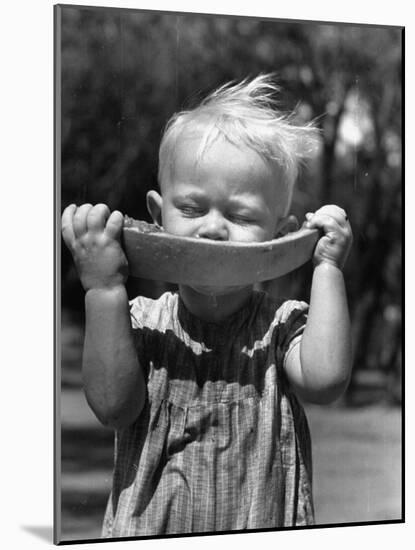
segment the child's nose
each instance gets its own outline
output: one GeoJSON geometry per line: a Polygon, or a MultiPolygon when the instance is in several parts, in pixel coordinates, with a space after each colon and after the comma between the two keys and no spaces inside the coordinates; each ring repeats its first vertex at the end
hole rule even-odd
{"type": "Polygon", "coordinates": [[[206,216],[202,225],[199,229],[198,234],[200,238],[206,238],[214,240],[228,240],[229,236],[227,227],[226,220],[220,213],[213,212],[206,216]]]}

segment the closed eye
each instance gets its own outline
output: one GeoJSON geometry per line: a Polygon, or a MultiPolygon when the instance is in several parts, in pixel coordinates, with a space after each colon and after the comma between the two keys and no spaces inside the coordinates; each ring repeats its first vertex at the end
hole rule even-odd
{"type": "Polygon", "coordinates": [[[228,219],[233,223],[244,225],[247,224],[252,224],[256,223],[256,221],[253,217],[235,214],[228,215],[228,219]]]}
{"type": "Polygon", "coordinates": [[[182,214],[186,216],[187,217],[195,217],[200,216],[204,214],[204,209],[198,206],[189,204],[187,205],[182,205],[178,207],[182,214]]]}

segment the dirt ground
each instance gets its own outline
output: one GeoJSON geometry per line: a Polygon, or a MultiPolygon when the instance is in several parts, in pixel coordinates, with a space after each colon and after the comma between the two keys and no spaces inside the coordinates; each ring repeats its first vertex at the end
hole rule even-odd
{"type": "MultiPolygon", "coordinates": [[[[401,408],[379,403],[355,408],[334,406],[324,407],[306,406],[313,442],[314,496],[316,521],[320,525],[338,523],[348,523],[390,520],[399,520],[401,516],[402,473],[401,468],[401,408]]],[[[61,514],[62,541],[99,538],[104,510],[110,489],[113,457],[113,433],[100,425],[88,407],[80,386],[80,344],[82,336],[77,326],[68,326],[62,333],[63,366],[62,377],[62,391],[60,397],[61,425],[61,514]]]]}

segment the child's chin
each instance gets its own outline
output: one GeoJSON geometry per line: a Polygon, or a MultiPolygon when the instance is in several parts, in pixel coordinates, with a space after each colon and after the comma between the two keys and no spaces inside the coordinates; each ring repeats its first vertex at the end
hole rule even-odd
{"type": "Polygon", "coordinates": [[[196,292],[203,295],[210,296],[222,296],[235,293],[246,288],[246,286],[226,286],[222,287],[216,286],[192,286],[191,288],[196,292]]]}

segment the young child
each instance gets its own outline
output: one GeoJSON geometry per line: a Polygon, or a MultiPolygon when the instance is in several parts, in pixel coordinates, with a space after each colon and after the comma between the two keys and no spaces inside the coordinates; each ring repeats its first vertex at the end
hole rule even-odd
{"type": "MultiPolygon", "coordinates": [[[[310,305],[297,301],[280,302],[250,287],[179,286],[179,293],[165,293],[157,300],[138,297],[129,303],[125,287],[129,267],[120,243],[124,217],[117,211],[110,213],[105,205],[69,206],[62,215],[63,238],[71,250],[85,291],[86,323],[83,364],[84,385],[88,403],[102,423],[117,430],[113,486],[104,521],[103,537],[114,537],[207,532],[308,525],[314,522],[311,480],[311,444],[306,418],[297,397],[316,403],[329,403],[340,396],[348,384],[351,368],[350,326],[342,269],[353,239],[346,213],[336,206],[326,206],[307,216],[306,227],[321,229],[322,235],[315,249],[310,305]]],[[[276,89],[269,77],[262,75],[252,80],[223,86],[194,109],[177,114],[168,124],[160,148],[159,176],[160,192],[149,191],[147,201],[153,220],[174,235],[228,241],[258,242],[271,239],[286,227],[292,192],[300,161],[313,147],[316,131],[312,126],[298,127],[276,111],[273,99],[276,89]]]]}

